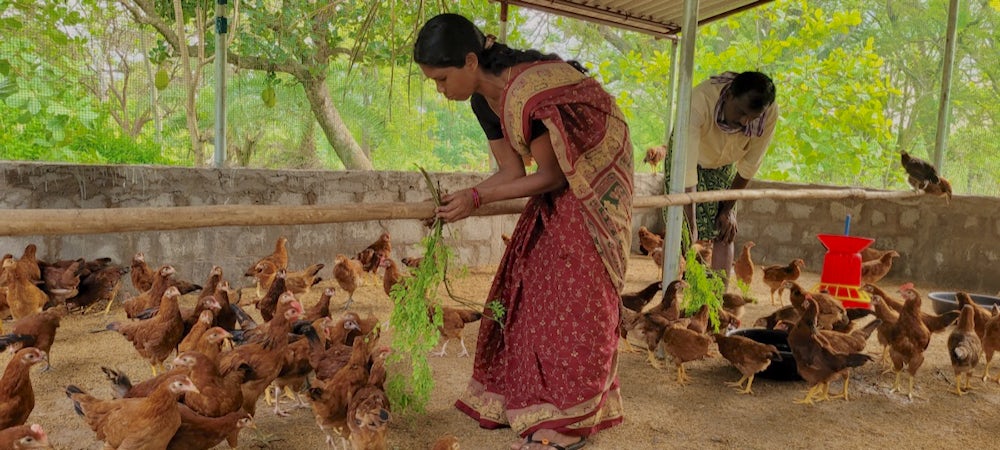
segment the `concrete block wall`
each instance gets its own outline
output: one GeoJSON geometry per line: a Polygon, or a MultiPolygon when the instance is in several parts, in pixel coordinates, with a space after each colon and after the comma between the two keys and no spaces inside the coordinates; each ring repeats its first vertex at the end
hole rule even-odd
{"type": "MultiPolygon", "coordinates": [[[[137,166],[94,166],[1,162],[0,209],[158,207],[232,204],[289,205],[389,202],[417,202],[431,199],[421,174],[412,172],[315,171],[232,169],[209,169],[137,166]]],[[[176,266],[179,277],[202,283],[213,265],[221,266],[227,279],[239,286],[250,282],[241,275],[254,261],[271,252],[278,236],[287,236],[291,269],[299,269],[318,261],[327,265],[320,274],[327,279],[337,253],[353,256],[387,230],[392,235],[395,258],[422,255],[421,241],[427,230],[416,220],[386,220],[342,224],[203,228],[184,230],[81,235],[0,237],[0,254],[9,253],[19,256],[28,243],[36,243],[40,260],[110,257],[117,263],[128,265],[135,252],[143,251],[151,264],[176,266]]],[[[485,265],[498,263],[505,248],[499,235],[512,232],[518,215],[471,218],[446,228],[446,240],[457,256],[457,265],[485,265]]],[[[446,191],[471,186],[487,174],[462,173],[432,174],[446,191]]],[[[637,195],[653,195],[660,185],[654,175],[637,175],[637,195]]],[[[655,226],[660,214],[650,210],[638,212],[636,222],[655,226]]]]}
{"type": "MultiPolygon", "coordinates": [[[[759,264],[784,264],[795,258],[804,258],[810,271],[820,271],[825,249],[814,236],[818,233],[842,234],[845,215],[852,214],[852,235],[876,238],[876,248],[893,248],[901,253],[887,281],[931,284],[938,287],[993,294],[1000,290],[1000,198],[955,197],[949,205],[939,198],[921,197],[912,199],[868,201],[812,200],[781,201],[766,199],[740,202],[738,245],[754,239],[754,260],[759,264]]],[[[419,172],[352,172],[234,169],[210,169],[134,166],[94,166],[1,162],[0,209],[37,208],[98,208],[232,204],[283,204],[288,205],[420,201],[430,199],[419,172]]],[[[425,230],[416,220],[389,220],[345,224],[206,228],[186,230],[83,235],[0,237],[0,253],[20,254],[27,243],[37,243],[41,260],[106,257],[127,265],[134,253],[142,250],[153,264],[175,264],[181,277],[202,282],[213,264],[222,266],[228,279],[240,285],[242,273],[258,258],[269,253],[280,235],[288,236],[291,267],[297,269],[318,261],[327,264],[326,277],[337,253],[353,255],[376,239],[383,230],[392,233],[395,257],[419,256],[425,230]]],[[[496,265],[505,250],[499,234],[512,231],[517,215],[471,218],[451,227],[447,242],[455,251],[458,265],[496,265]]],[[[464,188],[484,178],[486,174],[444,173],[434,175],[446,191],[464,188]]],[[[634,187],[637,196],[662,194],[662,176],[637,172],[634,187]]],[[[634,212],[634,228],[644,225],[655,231],[664,231],[659,210],[639,210],[634,212]]],[[[753,181],[751,188],[799,189],[819,186],[753,181]]],[[[638,252],[638,240],[633,238],[633,252],[638,252]]]]}

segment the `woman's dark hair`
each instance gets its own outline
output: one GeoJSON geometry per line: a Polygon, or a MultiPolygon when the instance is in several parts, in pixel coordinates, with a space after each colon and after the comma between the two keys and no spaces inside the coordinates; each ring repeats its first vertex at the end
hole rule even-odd
{"type": "MultiPolygon", "coordinates": [[[[434,67],[464,67],[466,55],[470,53],[476,54],[484,71],[497,75],[506,69],[520,63],[547,60],[562,60],[557,54],[544,54],[537,50],[516,50],[496,41],[488,48],[484,48],[487,37],[471,21],[461,15],[447,13],[435,16],[426,22],[419,32],[414,46],[413,57],[416,63],[434,67]]],[[[576,61],[566,61],[581,72],[586,74],[586,69],[576,61]]]]}
{"type": "Polygon", "coordinates": [[[776,89],[771,78],[764,74],[759,72],[748,71],[738,74],[732,82],[729,88],[733,98],[739,97],[745,95],[748,101],[748,106],[753,109],[759,111],[764,109],[774,102],[776,94],[776,89]]]}

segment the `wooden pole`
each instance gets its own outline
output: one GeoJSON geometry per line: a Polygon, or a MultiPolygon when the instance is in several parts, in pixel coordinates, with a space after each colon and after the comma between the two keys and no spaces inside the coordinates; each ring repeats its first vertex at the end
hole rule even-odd
{"type": "MultiPolygon", "coordinates": [[[[295,225],[361,222],[379,220],[424,219],[433,216],[433,202],[408,203],[387,203],[308,205],[293,206],[273,205],[215,205],[176,207],[109,208],[105,209],[33,209],[3,210],[0,222],[0,236],[69,235],[188,229],[209,227],[240,226],[295,225]]],[[[924,193],[907,191],[869,191],[858,189],[748,190],[726,190],[639,197],[634,199],[633,209],[643,209],[726,200],[777,199],[897,199],[919,196],[924,193]]],[[[488,204],[475,211],[475,216],[488,216],[521,213],[527,201],[522,199],[488,204]]]]}

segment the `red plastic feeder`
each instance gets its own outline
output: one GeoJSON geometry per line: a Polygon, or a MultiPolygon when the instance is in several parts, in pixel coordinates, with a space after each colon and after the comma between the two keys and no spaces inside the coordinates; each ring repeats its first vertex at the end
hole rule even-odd
{"type": "Polygon", "coordinates": [[[812,291],[825,291],[840,301],[845,308],[863,308],[870,309],[871,297],[865,292],[860,290],[862,260],[860,252],[874,242],[874,239],[843,235],[818,234],[817,237],[828,250],[824,260],[820,283],[812,291]]]}

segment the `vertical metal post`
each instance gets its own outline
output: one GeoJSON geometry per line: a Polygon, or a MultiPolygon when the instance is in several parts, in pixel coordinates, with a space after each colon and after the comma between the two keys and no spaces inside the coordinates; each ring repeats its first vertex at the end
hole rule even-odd
{"type": "MultiPolygon", "coordinates": [[[[697,24],[698,0],[685,0],[685,5],[681,44],[679,90],[678,96],[673,149],[671,157],[671,166],[669,194],[684,192],[685,182],[686,149],[688,137],[687,130],[690,121],[690,112],[695,44],[697,36],[697,24]]],[[[664,244],[664,256],[663,271],[664,289],[669,282],[675,279],[679,266],[678,258],[681,254],[681,237],[684,218],[682,206],[667,207],[666,222],[666,238],[664,244]]]]}
{"type": "Polygon", "coordinates": [[[215,24],[216,28],[215,59],[214,63],[215,71],[215,131],[214,142],[215,148],[213,162],[215,168],[223,167],[226,157],[226,67],[227,61],[226,36],[228,32],[228,23],[225,14],[225,6],[228,0],[217,0],[215,24]]]}
{"type": "Polygon", "coordinates": [[[675,83],[676,79],[677,59],[678,39],[671,39],[670,60],[670,65],[668,71],[668,78],[666,104],[665,124],[664,133],[665,133],[663,141],[665,145],[669,143],[672,131],[674,108],[674,93],[676,89],[675,83]]]}
{"type": "Polygon", "coordinates": [[[951,80],[954,66],[957,29],[957,18],[960,5],[958,0],[950,0],[946,36],[946,42],[943,63],[943,68],[938,116],[937,129],[934,154],[934,163],[940,172],[943,168],[943,155],[949,131],[950,113],[951,80]]]}

